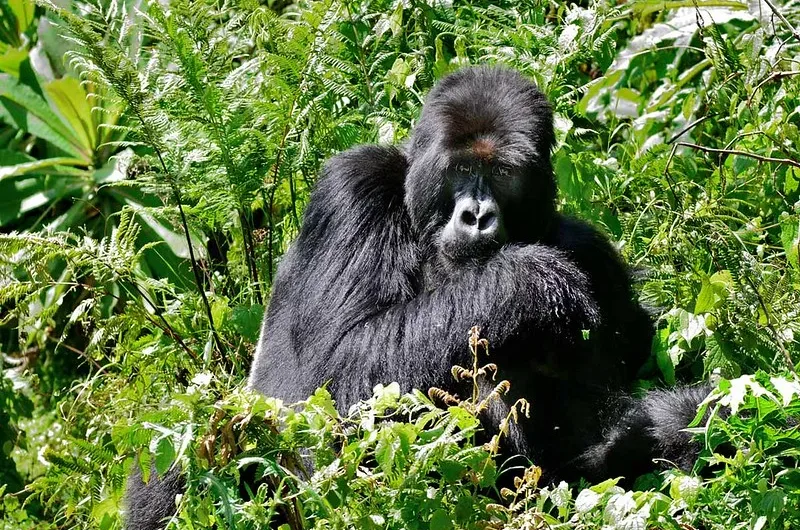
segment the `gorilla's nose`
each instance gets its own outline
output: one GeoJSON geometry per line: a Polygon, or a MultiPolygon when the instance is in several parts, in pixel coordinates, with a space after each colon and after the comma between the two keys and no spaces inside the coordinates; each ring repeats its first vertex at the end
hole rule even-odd
{"type": "Polygon", "coordinates": [[[465,197],[458,200],[455,210],[455,229],[461,236],[473,239],[487,239],[496,237],[500,227],[497,205],[494,200],[488,199],[478,199],[471,197],[465,197]]]}

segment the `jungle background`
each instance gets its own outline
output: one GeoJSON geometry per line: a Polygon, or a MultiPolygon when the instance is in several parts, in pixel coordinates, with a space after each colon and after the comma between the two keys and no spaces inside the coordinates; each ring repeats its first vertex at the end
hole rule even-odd
{"type": "MultiPolygon", "coordinates": [[[[170,528],[392,528],[444,530],[455,528],[754,529],[800,528],[800,383],[796,375],[800,348],[800,1],[710,0],[554,2],[372,1],[145,0],[49,1],[0,0],[0,512],[3,529],[119,528],[125,479],[133,465],[160,473],[179,465],[188,481],[170,528]],[[656,312],[658,332],[635,392],[707,380],[718,385],[703,410],[724,411],[692,426],[703,449],[693,474],[670,470],[641,477],[629,491],[610,480],[600,484],[542,484],[534,466],[510,487],[498,491],[497,476],[513,464],[492,444],[474,444],[477,402],[436,403],[422,391],[402,396],[391,380],[341,418],[324,388],[296,407],[243,390],[277,264],[297,231],[310,190],[325,158],[359,143],[402,143],[417,117],[424,95],[438,78],[466,64],[506,64],[535,80],[554,105],[558,142],[552,158],[560,187],[560,208],[602,227],[637,273],[640,298],[656,312]],[[239,472],[254,469],[261,486],[242,493],[239,472]],[[317,471],[307,477],[296,464],[306,454],[314,455],[317,471]]],[[[482,365],[491,359],[465,332],[465,345],[482,365]]]]}

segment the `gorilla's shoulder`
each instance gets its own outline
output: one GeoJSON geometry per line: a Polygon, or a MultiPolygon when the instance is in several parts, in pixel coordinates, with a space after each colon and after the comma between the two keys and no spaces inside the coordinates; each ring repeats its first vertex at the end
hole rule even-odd
{"type": "MultiPolygon", "coordinates": [[[[319,249],[358,248],[364,250],[372,244],[382,247],[380,241],[388,237],[405,239],[409,231],[404,201],[407,159],[397,147],[365,145],[352,148],[336,156],[328,161],[306,208],[298,242],[311,254],[320,253],[319,249]]],[[[378,249],[372,249],[377,258],[381,255],[378,249]]]]}
{"type": "Polygon", "coordinates": [[[607,236],[598,228],[587,221],[563,214],[558,214],[554,220],[553,229],[553,239],[558,240],[563,246],[570,247],[580,247],[586,244],[607,244],[608,240],[607,236]]]}
{"type": "Polygon", "coordinates": [[[549,243],[564,251],[585,271],[592,277],[604,278],[604,283],[614,284],[618,282],[620,286],[627,286],[630,281],[630,275],[627,267],[624,263],[616,246],[611,242],[606,234],[599,228],[586,221],[559,213],[554,220],[549,243]]]}
{"type": "Polygon", "coordinates": [[[343,192],[359,196],[376,192],[389,193],[403,193],[407,164],[406,156],[395,146],[361,145],[352,148],[330,159],[325,165],[315,193],[327,195],[332,193],[343,192]]]}
{"type": "Polygon", "coordinates": [[[593,258],[604,257],[615,261],[619,260],[617,249],[611,242],[606,234],[599,228],[586,221],[562,214],[558,214],[555,218],[551,230],[550,240],[558,247],[571,253],[586,254],[585,258],[593,258]]]}

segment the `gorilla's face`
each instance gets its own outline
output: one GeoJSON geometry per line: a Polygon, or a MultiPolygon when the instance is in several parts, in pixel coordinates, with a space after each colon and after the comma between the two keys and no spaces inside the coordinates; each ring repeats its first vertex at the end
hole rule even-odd
{"type": "Polygon", "coordinates": [[[457,166],[448,176],[452,190],[452,210],[447,224],[438,233],[438,246],[444,258],[457,263],[472,259],[482,259],[494,252],[505,243],[506,239],[502,208],[495,196],[492,169],[482,164],[465,164],[457,166]]]}
{"type": "Polygon", "coordinates": [[[421,247],[427,250],[426,259],[436,261],[433,265],[446,275],[457,274],[459,266],[487,260],[506,243],[530,243],[541,239],[547,232],[554,215],[555,183],[550,162],[550,153],[554,140],[551,109],[546,99],[531,82],[514,72],[500,69],[473,69],[451,75],[437,85],[428,96],[419,121],[406,148],[409,164],[405,185],[405,202],[421,247]]]}
{"type": "Polygon", "coordinates": [[[535,241],[546,231],[547,224],[553,212],[553,188],[549,162],[539,163],[515,160],[505,155],[506,148],[496,133],[492,139],[480,137],[446,148],[434,145],[409,168],[406,185],[409,212],[419,232],[421,246],[427,250],[426,254],[445,275],[450,275],[465,265],[482,263],[491,257],[506,243],[527,243],[535,241]]]}
{"type": "MultiPolygon", "coordinates": [[[[517,221],[515,214],[525,207],[520,199],[528,196],[525,179],[519,170],[490,159],[467,158],[458,162],[447,171],[444,177],[445,185],[442,191],[447,200],[443,200],[445,225],[439,227],[434,237],[440,256],[450,263],[457,264],[482,261],[489,257],[512,238],[517,239],[513,224],[517,221]]],[[[478,141],[478,146],[485,148],[485,143],[478,141]]]]}

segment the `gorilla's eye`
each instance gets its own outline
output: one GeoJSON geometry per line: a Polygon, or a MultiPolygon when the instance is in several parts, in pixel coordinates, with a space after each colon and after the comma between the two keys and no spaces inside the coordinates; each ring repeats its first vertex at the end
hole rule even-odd
{"type": "Polygon", "coordinates": [[[471,173],[471,169],[468,165],[461,163],[456,166],[456,168],[457,172],[462,173],[471,173]]]}
{"type": "Polygon", "coordinates": [[[503,177],[508,177],[511,173],[511,168],[505,165],[497,165],[494,169],[493,173],[498,176],[503,177]]]}

